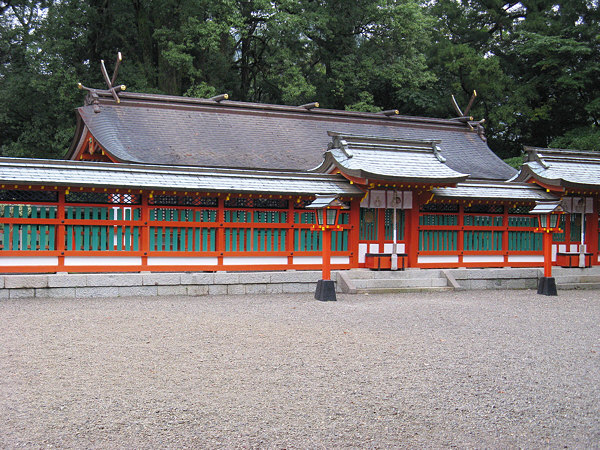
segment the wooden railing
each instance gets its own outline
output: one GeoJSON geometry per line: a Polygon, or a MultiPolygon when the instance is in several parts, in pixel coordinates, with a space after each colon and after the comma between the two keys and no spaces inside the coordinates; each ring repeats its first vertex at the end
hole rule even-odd
{"type": "MultiPolygon", "coordinates": [[[[87,198],[80,196],[73,201],[68,191],[61,191],[57,202],[37,203],[14,200],[2,201],[0,208],[0,272],[107,271],[179,270],[249,270],[320,269],[322,235],[320,231],[311,230],[315,212],[299,208],[295,203],[279,202],[276,208],[226,207],[225,199],[217,195],[209,206],[192,204],[194,199],[176,199],[173,205],[162,205],[146,193],[125,198],[107,197],[88,195],[94,202],[82,203],[87,198]]],[[[354,256],[349,243],[352,230],[348,212],[343,212],[339,230],[333,231],[332,242],[333,268],[351,268],[354,256]]]]}
{"type": "MultiPolygon", "coordinates": [[[[539,265],[538,258],[542,253],[542,235],[533,231],[538,226],[536,217],[524,214],[499,214],[463,213],[462,209],[456,212],[421,212],[419,219],[419,256],[444,256],[448,258],[445,262],[423,264],[423,266],[435,265],[452,267],[459,266],[516,266],[539,265]],[[529,262],[524,259],[518,261],[515,256],[523,257],[528,255],[532,257],[529,262]],[[509,261],[509,255],[513,257],[514,261],[509,261]]],[[[421,259],[427,261],[426,257],[421,259]]]]}

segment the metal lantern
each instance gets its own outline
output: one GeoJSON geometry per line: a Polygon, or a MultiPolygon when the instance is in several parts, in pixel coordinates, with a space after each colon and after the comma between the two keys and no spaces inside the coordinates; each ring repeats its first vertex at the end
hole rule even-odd
{"type": "Polygon", "coordinates": [[[549,295],[557,295],[557,292],[555,280],[552,276],[552,233],[561,231],[558,227],[560,215],[563,211],[559,201],[542,201],[536,202],[536,206],[529,213],[536,214],[538,218],[539,227],[533,231],[543,233],[544,276],[539,278],[538,283],[538,294],[549,295]]]}
{"type": "Polygon", "coordinates": [[[563,211],[562,207],[560,206],[560,202],[554,201],[549,201],[545,202],[537,202],[535,207],[529,213],[538,215],[539,231],[547,232],[554,231],[558,231],[559,218],[563,211]]]}
{"type": "Polygon", "coordinates": [[[308,209],[316,209],[315,213],[317,224],[320,228],[325,227],[334,227],[338,225],[339,215],[339,210],[345,206],[335,195],[316,195],[316,199],[305,207],[308,209]]]}
{"type": "Polygon", "coordinates": [[[317,195],[315,200],[305,207],[307,208],[316,209],[315,213],[317,225],[322,232],[322,279],[318,280],[315,295],[315,299],[323,301],[336,301],[335,283],[331,278],[330,268],[331,250],[331,237],[332,229],[338,226],[339,210],[347,206],[338,199],[336,195],[317,195]]]}

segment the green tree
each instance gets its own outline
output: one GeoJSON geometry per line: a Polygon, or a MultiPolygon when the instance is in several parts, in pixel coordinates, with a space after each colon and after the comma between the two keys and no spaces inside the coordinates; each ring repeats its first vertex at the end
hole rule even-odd
{"type": "MultiPolygon", "coordinates": [[[[486,117],[490,145],[502,158],[518,155],[524,145],[548,146],[553,140],[563,136],[595,134],[598,124],[600,62],[597,2],[532,0],[519,2],[476,0],[437,0],[430,8],[431,14],[438,18],[435,35],[436,39],[428,60],[440,80],[436,90],[447,98],[452,93],[457,94],[464,105],[473,89],[477,90],[480,98],[472,114],[477,118],[486,117]]],[[[570,142],[565,138],[561,142],[570,142]]]]}

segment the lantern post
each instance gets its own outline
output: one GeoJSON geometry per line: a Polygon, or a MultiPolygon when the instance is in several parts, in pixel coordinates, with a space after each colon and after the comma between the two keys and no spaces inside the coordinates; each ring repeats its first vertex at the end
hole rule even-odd
{"type": "Polygon", "coordinates": [[[538,218],[538,227],[533,231],[543,233],[543,247],[544,269],[544,276],[539,279],[538,284],[538,294],[556,296],[557,292],[555,280],[552,276],[552,237],[553,233],[562,231],[558,226],[560,216],[563,212],[560,202],[554,201],[540,202],[529,212],[532,214],[537,214],[538,218]]]}
{"type": "Polygon", "coordinates": [[[339,222],[340,211],[345,205],[334,195],[317,195],[313,202],[306,206],[306,208],[315,209],[316,223],[313,227],[313,230],[320,230],[322,233],[322,279],[318,281],[315,295],[315,299],[323,301],[336,301],[335,283],[331,279],[331,271],[330,267],[331,253],[331,233],[333,229],[339,228],[338,220],[339,222]]]}

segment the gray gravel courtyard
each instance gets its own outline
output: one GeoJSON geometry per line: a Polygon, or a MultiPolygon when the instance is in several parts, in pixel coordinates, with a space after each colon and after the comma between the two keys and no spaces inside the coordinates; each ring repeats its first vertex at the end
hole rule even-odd
{"type": "Polygon", "coordinates": [[[222,296],[189,298],[47,299],[0,300],[0,448],[142,448],[257,447],[273,448],[508,447],[599,447],[600,436],[600,291],[564,291],[557,297],[538,296],[534,291],[470,291],[466,292],[384,295],[340,295],[335,303],[316,302],[310,295],[222,296]]]}

